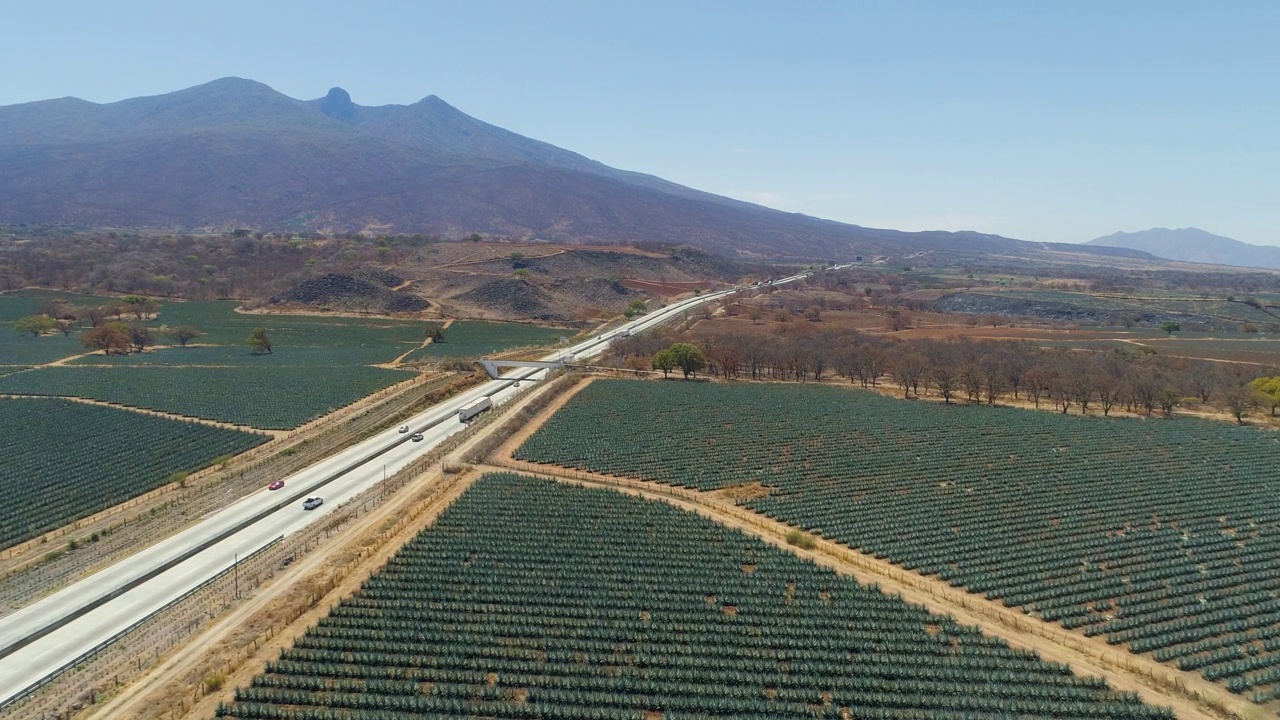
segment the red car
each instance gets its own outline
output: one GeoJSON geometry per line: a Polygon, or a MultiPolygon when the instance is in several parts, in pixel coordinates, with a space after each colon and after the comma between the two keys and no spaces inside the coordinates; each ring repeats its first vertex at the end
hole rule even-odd
{"type": "Polygon", "coordinates": [[[271,483],[268,487],[269,490],[277,490],[283,488],[286,483],[282,480],[278,480],[271,483]]]}

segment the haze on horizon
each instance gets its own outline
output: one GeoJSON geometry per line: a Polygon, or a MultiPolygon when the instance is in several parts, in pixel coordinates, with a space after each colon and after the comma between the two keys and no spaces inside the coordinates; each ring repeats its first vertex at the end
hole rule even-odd
{"type": "Polygon", "coordinates": [[[1029,240],[1080,242],[1121,230],[1193,226],[1253,244],[1280,244],[1279,143],[1273,130],[1280,52],[1271,41],[1280,25],[1280,5],[1255,1],[1225,4],[1084,2],[1058,6],[1009,2],[814,3],[658,2],[635,6],[565,2],[376,3],[230,2],[191,8],[146,0],[116,4],[54,3],[9,7],[6,83],[0,84],[0,105],[67,96],[102,102],[169,92],[230,75],[255,79],[295,98],[310,99],[340,85],[360,104],[412,103],[431,93],[482,120],[625,169],[647,172],[688,186],[778,208],[873,227],[983,231],[1029,240]]]}

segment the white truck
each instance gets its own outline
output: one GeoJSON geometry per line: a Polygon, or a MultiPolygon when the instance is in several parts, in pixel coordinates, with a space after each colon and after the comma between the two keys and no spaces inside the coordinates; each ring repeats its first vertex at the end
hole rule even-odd
{"type": "Polygon", "coordinates": [[[460,409],[458,415],[460,422],[466,423],[476,417],[476,416],[492,407],[492,402],[489,397],[485,397],[473,403],[460,409]]]}

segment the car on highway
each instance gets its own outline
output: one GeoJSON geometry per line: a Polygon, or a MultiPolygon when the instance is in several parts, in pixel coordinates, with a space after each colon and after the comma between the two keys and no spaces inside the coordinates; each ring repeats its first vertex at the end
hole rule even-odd
{"type": "Polygon", "coordinates": [[[420,433],[416,433],[411,436],[411,440],[414,442],[418,442],[424,439],[423,435],[420,433]]]}
{"type": "Polygon", "coordinates": [[[409,427],[408,425],[404,425],[399,428],[399,432],[401,433],[405,433],[409,432],[409,427]]]}
{"type": "Polygon", "coordinates": [[[272,491],[282,489],[285,485],[285,480],[276,480],[268,485],[268,489],[272,491]]]}
{"type": "Polygon", "coordinates": [[[304,510],[312,510],[319,507],[323,504],[323,499],[318,496],[305,499],[303,504],[304,510]]]}

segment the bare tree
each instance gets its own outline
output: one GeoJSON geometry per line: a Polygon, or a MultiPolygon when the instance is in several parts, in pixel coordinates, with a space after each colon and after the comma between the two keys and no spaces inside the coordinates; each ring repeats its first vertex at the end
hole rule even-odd
{"type": "Polygon", "coordinates": [[[954,369],[947,364],[936,364],[931,367],[929,377],[935,388],[943,398],[945,403],[949,405],[957,385],[957,378],[954,369]]]}
{"type": "Polygon", "coordinates": [[[1223,400],[1225,406],[1236,420],[1238,424],[1245,425],[1244,418],[1252,403],[1248,388],[1240,386],[1235,386],[1226,390],[1223,394],[1223,400]]]}
{"type": "Polygon", "coordinates": [[[1174,385],[1166,384],[1160,387],[1156,395],[1156,402],[1161,409],[1165,417],[1171,417],[1174,410],[1180,402],[1181,397],[1174,385]]]}
{"type": "Polygon", "coordinates": [[[892,371],[894,378],[903,390],[905,399],[912,392],[919,396],[919,385],[928,370],[928,360],[918,351],[902,349],[892,361],[892,371]]]}
{"type": "Polygon", "coordinates": [[[1027,396],[1033,400],[1035,407],[1039,409],[1041,396],[1048,390],[1051,374],[1047,368],[1041,365],[1034,365],[1025,371],[1022,377],[1024,386],[1027,396]]]}
{"type": "Polygon", "coordinates": [[[1202,403],[1209,404],[1214,394],[1223,386],[1223,377],[1214,364],[1209,362],[1196,362],[1191,365],[1186,374],[1188,384],[1202,403]]]}

